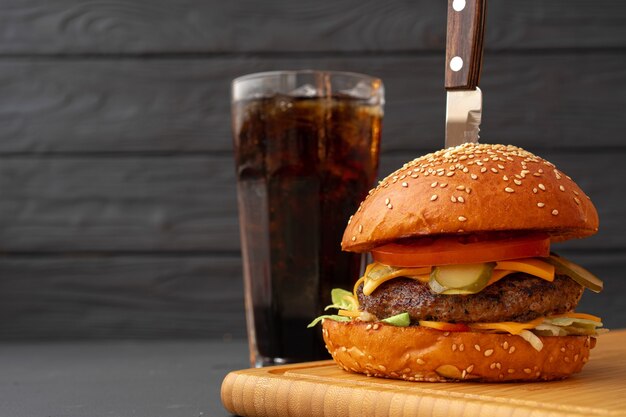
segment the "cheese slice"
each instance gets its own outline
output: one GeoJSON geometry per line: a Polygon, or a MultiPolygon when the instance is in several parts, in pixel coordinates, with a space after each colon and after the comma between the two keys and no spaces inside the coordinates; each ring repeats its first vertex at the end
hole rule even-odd
{"type": "Polygon", "coordinates": [[[506,270],[526,273],[551,282],[554,280],[555,270],[555,266],[537,258],[521,258],[523,259],[518,259],[503,261],[498,261],[496,264],[495,270],[506,270]]]}
{"type": "MultiPolygon", "coordinates": [[[[363,291],[364,295],[369,296],[383,283],[399,277],[415,279],[423,283],[428,283],[430,278],[431,267],[405,268],[395,267],[374,262],[375,263],[369,264],[363,277],[357,281],[354,287],[354,293],[356,299],[356,291],[359,285],[363,282],[363,291]]],[[[554,281],[555,267],[548,263],[537,258],[521,258],[517,259],[497,262],[491,277],[487,285],[491,285],[510,274],[517,272],[523,272],[548,281],[554,281]]]]}
{"type": "Polygon", "coordinates": [[[409,268],[398,268],[378,263],[371,263],[368,267],[364,276],[364,281],[363,291],[364,295],[368,296],[379,286],[385,282],[395,278],[402,277],[412,278],[428,283],[431,267],[409,268]]]}
{"type": "Polygon", "coordinates": [[[498,281],[508,275],[517,272],[513,270],[494,270],[490,279],[487,284],[487,286],[488,286],[498,281]]]}
{"type": "Polygon", "coordinates": [[[539,325],[544,321],[543,316],[532,321],[524,323],[514,322],[506,322],[484,323],[472,323],[468,326],[473,330],[490,330],[501,331],[516,335],[520,334],[524,330],[532,329],[539,325]]]}

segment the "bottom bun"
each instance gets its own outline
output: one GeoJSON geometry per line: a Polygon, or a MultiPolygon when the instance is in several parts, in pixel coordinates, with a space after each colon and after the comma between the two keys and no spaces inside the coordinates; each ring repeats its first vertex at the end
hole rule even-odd
{"type": "Polygon", "coordinates": [[[418,381],[440,382],[461,380],[491,382],[552,380],[564,378],[580,371],[589,358],[590,349],[595,346],[595,338],[588,336],[565,336],[539,337],[545,346],[539,352],[518,335],[471,332],[446,332],[418,326],[397,327],[380,323],[368,323],[359,321],[339,322],[327,319],[323,321],[323,336],[328,350],[336,362],[345,370],[370,376],[418,381]]]}

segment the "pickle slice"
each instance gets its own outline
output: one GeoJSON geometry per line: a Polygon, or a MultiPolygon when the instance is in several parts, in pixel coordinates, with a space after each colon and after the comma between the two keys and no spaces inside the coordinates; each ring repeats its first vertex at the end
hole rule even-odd
{"type": "Polygon", "coordinates": [[[491,277],[496,264],[495,262],[488,263],[453,265],[438,266],[433,269],[430,276],[429,286],[433,292],[440,294],[445,294],[449,295],[458,294],[473,294],[478,292],[485,288],[491,277]]]}
{"type": "Polygon", "coordinates": [[[568,260],[551,252],[551,256],[545,260],[555,266],[556,273],[568,276],[576,282],[594,292],[599,293],[603,288],[603,282],[589,271],[582,267],[568,260]]]}

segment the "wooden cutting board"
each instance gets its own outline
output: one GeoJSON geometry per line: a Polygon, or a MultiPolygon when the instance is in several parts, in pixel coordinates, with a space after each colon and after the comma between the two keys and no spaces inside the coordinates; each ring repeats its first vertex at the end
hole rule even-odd
{"type": "Polygon", "coordinates": [[[581,373],[562,381],[527,383],[424,383],[372,378],[343,371],[331,361],[322,361],[230,372],[223,381],[221,395],[223,405],[229,412],[247,417],[335,417],[470,416],[561,417],[626,416],[626,329],[601,335],[588,363],[581,373]]]}

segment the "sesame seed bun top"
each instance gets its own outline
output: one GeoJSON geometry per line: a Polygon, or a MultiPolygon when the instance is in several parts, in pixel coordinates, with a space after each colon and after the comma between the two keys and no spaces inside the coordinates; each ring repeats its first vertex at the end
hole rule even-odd
{"type": "Polygon", "coordinates": [[[597,212],[589,198],[570,177],[559,170],[551,163],[527,151],[511,145],[477,144],[466,144],[428,154],[409,162],[382,180],[376,188],[371,190],[349,221],[341,243],[343,250],[362,252],[400,238],[448,234],[507,231],[512,232],[547,232],[554,242],[596,234],[599,222],[597,212]]]}

